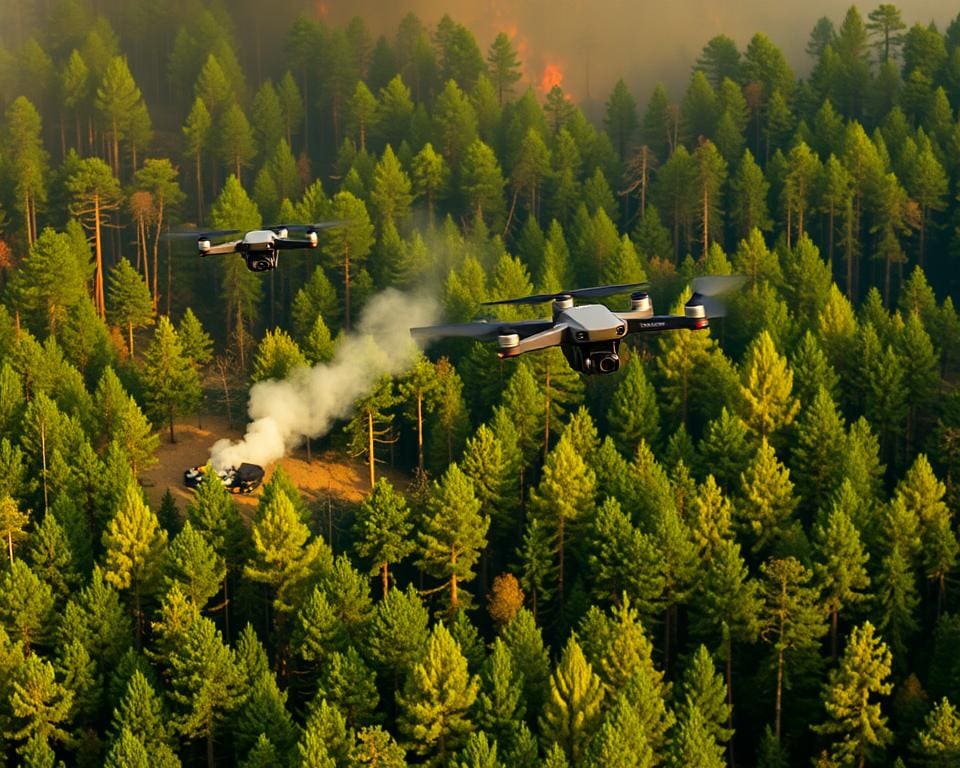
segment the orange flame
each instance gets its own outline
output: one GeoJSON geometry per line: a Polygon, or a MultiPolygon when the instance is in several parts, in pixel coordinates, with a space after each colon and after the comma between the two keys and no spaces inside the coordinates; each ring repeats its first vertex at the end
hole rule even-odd
{"type": "Polygon", "coordinates": [[[561,66],[557,64],[548,63],[545,68],[540,83],[539,88],[542,93],[546,94],[555,86],[561,86],[564,76],[561,66]]]}
{"type": "Polygon", "coordinates": [[[322,2],[321,0],[317,0],[315,3],[315,9],[316,15],[318,19],[324,19],[328,16],[329,12],[329,8],[326,2],[322,2]]]}

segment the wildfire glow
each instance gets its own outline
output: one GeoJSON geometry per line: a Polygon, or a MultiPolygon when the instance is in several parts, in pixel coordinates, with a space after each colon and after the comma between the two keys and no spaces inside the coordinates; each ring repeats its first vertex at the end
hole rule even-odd
{"type": "Polygon", "coordinates": [[[539,88],[542,93],[547,93],[555,86],[561,86],[564,76],[563,71],[559,64],[546,64],[540,83],[539,88]]]}
{"type": "Polygon", "coordinates": [[[315,3],[315,9],[317,18],[322,19],[326,18],[329,13],[329,8],[326,2],[319,1],[315,3]]]}

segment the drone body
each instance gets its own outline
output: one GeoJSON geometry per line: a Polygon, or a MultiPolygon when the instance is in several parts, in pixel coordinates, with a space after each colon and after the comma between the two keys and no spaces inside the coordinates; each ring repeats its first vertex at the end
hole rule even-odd
{"type": "Polygon", "coordinates": [[[709,327],[709,318],[723,315],[723,305],[713,298],[740,285],[743,278],[736,276],[695,278],[693,285],[693,295],[684,307],[684,315],[654,315],[652,303],[648,294],[642,291],[632,291],[630,309],[619,313],[599,304],[574,305],[575,298],[597,297],[623,293],[643,286],[639,284],[605,286],[492,302],[486,304],[530,304],[552,301],[552,319],[522,321],[481,321],[470,323],[443,325],[410,329],[413,337],[457,336],[497,341],[499,358],[515,357],[531,351],[559,345],[572,368],[587,374],[608,374],[619,370],[619,345],[627,335],[685,329],[698,330],[709,327]]]}
{"type": "Polygon", "coordinates": [[[284,225],[272,226],[246,232],[241,238],[214,244],[212,240],[231,235],[240,234],[240,230],[220,230],[204,232],[181,232],[171,233],[170,237],[181,238],[195,238],[200,257],[238,253],[243,257],[249,270],[255,272],[264,272],[277,268],[280,250],[313,249],[318,247],[319,242],[318,231],[338,225],[342,222],[331,221],[307,225],[284,225]],[[299,230],[303,232],[302,238],[290,237],[290,230],[299,230]]]}

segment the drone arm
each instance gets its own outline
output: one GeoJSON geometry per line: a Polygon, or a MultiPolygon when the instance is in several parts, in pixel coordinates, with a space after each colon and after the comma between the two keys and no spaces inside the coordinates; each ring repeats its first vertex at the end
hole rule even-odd
{"type": "Polygon", "coordinates": [[[563,342],[568,328],[567,323],[560,323],[540,332],[522,339],[514,346],[501,348],[498,352],[499,358],[514,357],[524,353],[559,345],[563,342]]]}
{"type": "Polygon", "coordinates": [[[274,244],[277,250],[312,249],[318,247],[318,240],[314,239],[308,239],[304,240],[300,239],[280,238],[279,237],[274,240],[274,244]]]}
{"type": "Polygon", "coordinates": [[[681,315],[649,316],[639,316],[643,313],[627,312],[615,313],[623,320],[627,322],[629,334],[638,333],[655,333],[663,331],[684,329],[693,330],[700,330],[709,326],[709,321],[706,317],[692,318],[681,315]]]}
{"type": "Polygon", "coordinates": [[[242,241],[236,240],[214,245],[208,248],[200,248],[200,256],[220,255],[231,254],[238,251],[237,247],[242,241]]]}

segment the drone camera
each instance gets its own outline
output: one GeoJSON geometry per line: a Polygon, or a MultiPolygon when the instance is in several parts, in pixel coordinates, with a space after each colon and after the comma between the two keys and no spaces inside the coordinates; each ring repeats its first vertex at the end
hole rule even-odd
{"type": "Polygon", "coordinates": [[[591,352],[584,362],[585,368],[588,371],[598,372],[604,374],[615,373],[619,368],[619,355],[615,352],[605,351],[591,352]]]}
{"type": "Polygon", "coordinates": [[[619,336],[623,336],[626,331],[626,326],[622,325],[616,327],[616,334],[619,336]]]}
{"type": "Polygon", "coordinates": [[[246,264],[248,269],[253,272],[264,272],[273,269],[277,266],[277,256],[275,253],[271,254],[267,253],[251,253],[245,255],[246,264]]]}

